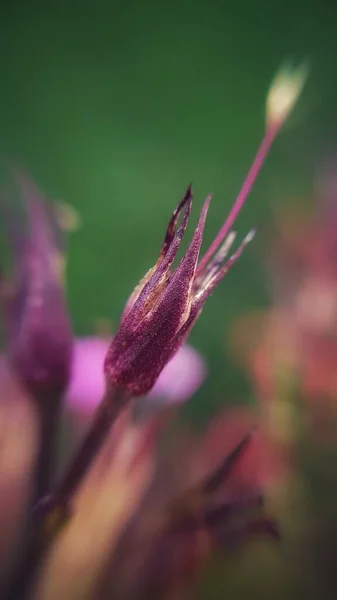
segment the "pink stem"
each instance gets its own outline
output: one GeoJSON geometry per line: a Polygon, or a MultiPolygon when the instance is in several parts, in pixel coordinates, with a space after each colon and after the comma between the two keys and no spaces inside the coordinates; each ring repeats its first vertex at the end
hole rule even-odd
{"type": "Polygon", "coordinates": [[[206,252],[199,262],[196,275],[200,274],[200,273],[218,248],[229,232],[232,226],[244,204],[268,154],[274,140],[279,130],[279,127],[268,127],[263,139],[258,149],[252,164],[240,191],[230,212],[225,222],[215,238],[206,252]]]}

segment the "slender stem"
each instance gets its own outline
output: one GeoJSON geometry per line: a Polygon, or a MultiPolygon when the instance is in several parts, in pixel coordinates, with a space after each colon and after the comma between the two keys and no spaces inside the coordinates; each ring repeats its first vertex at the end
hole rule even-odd
{"type": "Polygon", "coordinates": [[[36,508],[38,513],[41,507],[43,514],[48,514],[50,510],[57,507],[66,508],[73,495],[76,491],[97,453],[105,440],[110,429],[127,400],[124,392],[120,389],[116,389],[112,392],[106,394],[97,409],[92,423],[88,431],[71,461],[64,475],[53,493],[42,501],[36,508]]]}
{"type": "Polygon", "coordinates": [[[61,404],[60,399],[56,398],[54,403],[47,402],[40,410],[40,445],[35,474],[35,480],[33,506],[43,497],[49,493],[54,471],[57,453],[57,446],[61,409],[61,404]]]}
{"type": "MultiPolygon", "coordinates": [[[[35,506],[38,501],[50,491],[56,458],[57,444],[61,410],[61,396],[49,397],[36,398],[38,407],[39,427],[39,449],[35,468],[32,495],[30,502],[30,509],[35,506]]],[[[4,596],[7,600],[16,600],[19,598],[23,600],[25,591],[34,573],[34,566],[37,562],[37,556],[39,556],[40,541],[36,535],[38,525],[35,515],[27,514],[26,537],[23,549],[18,558],[18,562],[6,585],[4,596]]]]}
{"type": "Polygon", "coordinates": [[[41,559],[48,548],[53,539],[66,520],[68,513],[68,504],[86,473],[98,451],[104,442],[110,430],[113,423],[126,402],[127,398],[121,390],[114,390],[114,393],[106,394],[96,411],[93,422],[59,484],[54,492],[36,505],[30,529],[30,534],[25,554],[15,573],[15,577],[9,588],[9,593],[5,595],[6,600],[25,600],[28,596],[39,566],[41,559]],[[52,526],[49,525],[51,516],[52,526]]]}
{"type": "Polygon", "coordinates": [[[267,129],[246,177],[240,191],[228,216],[220,230],[204,255],[199,262],[196,275],[200,274],[210,259],[218,248],[229,232],[232,226],[244,204],[260,171],[279,130],[279,127],[269,127],[267,129]]]}

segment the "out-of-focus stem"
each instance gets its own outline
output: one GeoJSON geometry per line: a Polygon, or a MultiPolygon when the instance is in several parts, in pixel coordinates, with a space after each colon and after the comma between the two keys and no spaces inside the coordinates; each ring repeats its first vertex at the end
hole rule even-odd
{"type": "MultiPolygon", "coordinates": [[[[5,600],[24,600],[29,597],[30,586],[33,582],[37,572],[41,558],[55,536],[66,521],[68,514],[68,505],[96,455],[103,444],[113,424],[128,399],[122,391],[117,389],[112,392],[107,393],[98,407],[92,423],[63,477],[53,493],[43,499],[36,505],[33,517],[33,525],[24,558],[17,570],[8,594],[5,600]]],[[[44,471],[42,462],[40,468],[41,476],[44,471]]]]}
{"type": "MultiPolygon", "coordinates": [[[[32,495],[29,504],[30,511],[35,504],[50,491],[56,458],[59,427],[62,402],[60,396],[52,398],[50,397],[35,398],[37,410],[39,433],[39,447],[34,471],[32,491],[32,495]]],[[[6,586],[4,597],[8,600],[24,599],[24,592],[30,579],[30,572],[33,572],[33,568],[37,554],[37,545],[35,540],[38,524],[34,516],[30,512],[27,516],[26,532],[25,533],[26,540],[21,554],[10,578],[6,586]]]]}
{"type": "Polygon", "coordinates": [[[50,492],[57,454],[57,447],[61,410],[61,402],[57,398],[54,403],[49,402],[39,407],[40,429],[40,435],[39,452],[36,466],[34,492],[33,507],[43,497],[50,492]]]}
{"type": "Polygon", "coordinates": [[[123,391],[119,389],[107,392],[97,409],[90,427],[70,463],[54,492],[42,500],[36,507],[35,511],[37,515],[41,515],[42,520],[47,524],[48,517],[53,511],[57,511],[62,521],[67,515],[68,505],[100,448],[104,442],[111,427],[128,399],[123,391]]]}

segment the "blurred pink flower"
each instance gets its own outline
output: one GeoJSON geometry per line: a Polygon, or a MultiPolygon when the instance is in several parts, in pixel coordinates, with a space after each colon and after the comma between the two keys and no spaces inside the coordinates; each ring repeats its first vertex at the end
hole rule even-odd
{"type": "MultiPolygon", "coordinates": [[[[85,413],[92,413],[103,396],[105,387],[103,364],[111,340],[94,336],[90,336],[76,339],[74,346],[74,350],[71,381],[67,392],[68,404],[71,409],[85,413]]],[[[188,345],[183,345],[163,370],[149,395],[153,399],[160,399],[172,403],[185,401],[194,394],[204,381],[206,374],[206,367],[204,361],[198,352],[188,345]]]]}
{"type": "Polygon", "coordinates": [[[159,398],[167,400],[172,403],[186,400],[192,396],[199,388],[202,384],[206,376],[206,368],[205,363],[200,354],[190,346],[185,344],[179,350],[163,370],[152,390],[148,395],[153,398],[159,398]]]}
{"type": "Polygon", "coordinates": [[[102,338],[91,336],[76,339],[74,344],[72,370],[70,384],[67,391],[68,405],[72,408],[91,413],[96,407],[104,393],[105,385],[103,370],[103,363],[109,344],[109,340],[102,338]]]}

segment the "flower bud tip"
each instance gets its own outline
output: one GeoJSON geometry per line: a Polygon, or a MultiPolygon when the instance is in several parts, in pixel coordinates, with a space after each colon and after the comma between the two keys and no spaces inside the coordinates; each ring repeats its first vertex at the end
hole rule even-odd
{"type": "Polygon", "coordinates": [[[308,65],[304,63],[295,68],[289,66],[285,66],[280,69],[273,81],[268,92],[266,104],[266,118],[267,128],[280,128],[289,115],[302,91],[307,79],[309,70],[308,65]]]}

